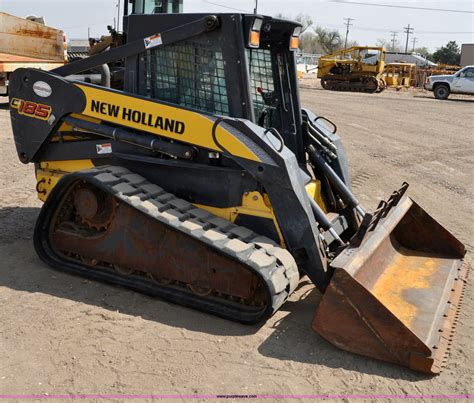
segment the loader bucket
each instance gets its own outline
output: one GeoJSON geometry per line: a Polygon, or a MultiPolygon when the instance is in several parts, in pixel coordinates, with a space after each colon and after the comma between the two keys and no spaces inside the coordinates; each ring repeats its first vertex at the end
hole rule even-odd
{"type": "Polygon", "coordinates": [[[449,351],[469,266],[462,261],[466,250],[460,242],[407,196],[403,196],[377,224],[373,230],[369,231],[359,246],[350,246],[338,255],[331,265],[334,269],[333,276],[313,321],[313,329],[337,347],[359,354],[399,364],[421,372],[434,374],[439,373],[449,351]]]}

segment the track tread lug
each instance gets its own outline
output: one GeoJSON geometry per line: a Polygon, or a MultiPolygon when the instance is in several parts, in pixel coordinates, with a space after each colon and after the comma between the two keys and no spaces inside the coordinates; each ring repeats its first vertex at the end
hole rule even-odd
{"type": "Polygon", "coordinates": [[[222,230],[226,231],[229,229],[233,228],[235,225],[229,221],[224,219],[220,217],[214,216],[214,218],[208,220],[209,223],[222,230]]]}
{"type": "Polygon", "coordinates": [[[201,220],[206,221],[213,216],[212,214],[205,210],[197,208],[195,208],[193,209],[188,211],[189,214],[201,220]]]}
{"type": "Polygon", "coordinates": [[[271,239],[264,236],[257,236],[249,241],[257,245],[261,248],[265,250],[270,253],[274,253],[273,252],[278,245],[272,240],[271,239]]]}
{"type": "Polygon", "coordinates": [[[250,252],[253,249],[251,244],[246,243],[238,239],[231,239],[225,244],[223,249],[227,252],[235,256],[243,257],[244,256],[248,256],[250,252]]]}
{"type": "Polygon", "coordinates": [[[255,264],[255,265],[264,269],[270,268],[276,264],[276,258],[260,250],[255,250],[250,256],[248,260],[251,263],[255,264]]]}
{"type": "Polygon", "coordinates": [[[287,276],[285,274],[285,269],[283,266],[279,266],[278,268],[268,271],[266,279],[270,280],[268,284],[271,286],[273,294],[278,294],[282,292],[287,288],[288,282],[287,276]]]}
{"type": "Polygon", "coordinates": [[[128,197],[128,199],[133,206],[135,207],[140,206],[143,202],[143,201],[147,196],[147,195],[143,193],[138,193],[140,194],[133,195],[128,197]]]}
{"type": "Polygon", "coordinates": [[[226,235],[216,229],[209,229],[203,233],[202,238],[205,239],[214,245],[223,243],[228,239],[226,235]]]}
{"type": "Polygon", "coordinates": [[[175,208],[179,210],[188,212],[188,210],[191,210],[194,206],[190,203],[182,199],[173,199],[168,202],[168,204],[175,208]]]}
{"type": "Polygon", "coordinates": [[[146,182],[145,178],[137,174],[132,174],[127,174],[121,177],[121,179],[134,186],[136,186],[146,182]]]}
{"type": "Polygon", "coordinates": [[[235,227],[229,230],[229,233],[238,237],[246,241],[252,239],[256,234],[251,230],[245,227],[237,226],[235,226],[235,227]]]}
{"type": "Polygon", "coordinates": [[[175,197],[170,193],[165,193],[160,195],[159,195],[154,199],[162,203],[167,203],[175,197]]]}
{"type": "Polygon", "coordinates": [[[181,223],[180,219],[183,215],[183,213],[182,213],[177,210],[173,209],[168,209],[160,213],[160,217],[164,222],[168,223],[168,224],[176,227],[181,225],[181,223]]]}
{"type": "Polygon", "coordinates": [[[119,175],[130,173],[130,171],[126,168],[119,166],[112,165],[110,166],[105,166],[103,169],[112,174],[119,175]]]}
{"type": "Polygon", "coordinates": [[[163,207],[165,205],[153,199],[150,199],[145,201],[141,204],[145,209],[147,211],[151,213],[149,214],[159,214],[159,209],[163,207]]]}
{"type": "Polygon", "coordinates": [[[204,224],[201,222],[197,220],[193,219],[190,219],[183,222],[181,222],[180,229],[189,234],[197,234],[205,231],[204,228],[204,224]]]}
{"type": "Polygon", "coordinates": [[[119,183],[121,179],[110,173],[106,172],[101,172],[95,176],[95,178],[103,183],[112,184],[119,183]]]}
{"type": "Polygon", "coordinates": [[[148,194],[149,196],[154,197],[155,197],[165,192],[162,188],[157,185],[149,183],[147,183],[139,186],[140,190],[141,190],[148,194]]]}
{"type": "Polygon", "coordinates": [[[113,186],[113,190],[118,193],[121,194],[128,196],[135,194],[139,191],[134,187],[126,183],[122,182],[113,186]]]}

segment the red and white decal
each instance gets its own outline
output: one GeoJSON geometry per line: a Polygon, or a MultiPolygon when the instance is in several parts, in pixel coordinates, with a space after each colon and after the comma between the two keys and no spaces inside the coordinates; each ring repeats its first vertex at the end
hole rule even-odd
{"type": "Polygon", "coordinates": [[[112,153],[112,144],[110,143],[106,143],[102,144],[96,144],[96,148],[97,154],[108,154],[112,153]]]}
{"type": "Polygon", "coordinates": [[[37,103],[36,102],[21,100],[23,99],[13,98],[10,103],[11,108],[16,109],[19,114],[37,119],[44,120],[48,120],[51,115],[52,111],[51,106],[37,103]]]}

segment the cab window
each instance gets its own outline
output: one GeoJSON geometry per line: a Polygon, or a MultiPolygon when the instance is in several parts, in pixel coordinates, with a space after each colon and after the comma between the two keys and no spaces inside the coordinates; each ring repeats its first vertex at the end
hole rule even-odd
{"type": "Polygon", "coordinates": [[[464,74],[464,77],[469,78],[474,78],[474,68],[469,68],[463,71],[464,74]]]}

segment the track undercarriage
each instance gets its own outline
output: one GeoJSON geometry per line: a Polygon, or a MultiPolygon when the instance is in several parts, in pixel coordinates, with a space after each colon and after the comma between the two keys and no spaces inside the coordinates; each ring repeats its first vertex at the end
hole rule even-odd
{"type": "Polygon", "coordinates": [[[321,79],[321,85],[324,89],[328,90],[339,91],[362,92],[371,93],[381,92],[387,87],[383,79],[374,76],[368,75],[361,76],[357,78],[348,78],[340,77],[332,75],[327,75],[321,79]]]}
{"type": "Polygon", "coordinates": [[[35,245],[41,257],[57,268],[128,287],[227,318],[247,323],[255,323],[272,314],[289,296],[299,280],[297,268],[290,254],[277,246],[270,240],[195,207],[123,168],[110,166],[69,176],[69,182],[61,187],[61,192],[52,193],[42,212],[36,228],[35,245]]]}

